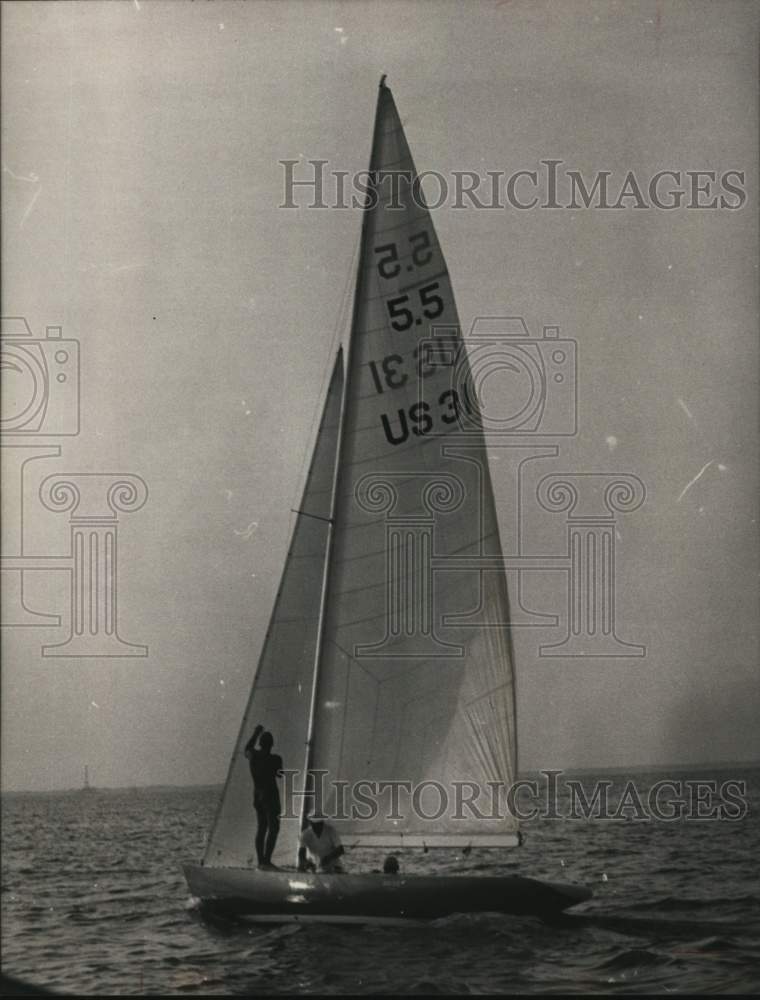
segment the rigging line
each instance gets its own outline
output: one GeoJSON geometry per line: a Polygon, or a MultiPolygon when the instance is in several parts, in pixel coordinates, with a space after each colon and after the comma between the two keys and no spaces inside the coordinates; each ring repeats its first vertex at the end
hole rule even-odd
{"type": "MultiPolygon", "coordinates": [[[[328,359],[325,371],[323,375],[313,408],[309,425],[313,428],[332,376],[337,349],[347,318],[356,263],[360,248],[361,238],[359,234],[356,239],[346,279],[339,303],[338,310],[328,349],[328,359]]],[[[315,447],[319,428],[305,441],[299,466],[299,475],[295,488],[296,492],[292,499],[293,503],[297,501],[304,478],[305,468],[311,453],[315,447]]],[[[291,512],[295,509],[291,506],[291,512]]]]}
{"type": "Polygon", "coordinates": [[[338,642],[333,638],[328,639],[350,662],[349,666],[356,666],[361,670],[377,685],[383,682],[366,667],[362,664],[338,642]]]}
{"type": "Polygon", "coordinates": [[[319,520],[332,524],[334,523],[334,518],[326,517],[319,515],[314,514],[301,510],[294,508],[290,508],[291,512],[307,517],[319,520]]]}

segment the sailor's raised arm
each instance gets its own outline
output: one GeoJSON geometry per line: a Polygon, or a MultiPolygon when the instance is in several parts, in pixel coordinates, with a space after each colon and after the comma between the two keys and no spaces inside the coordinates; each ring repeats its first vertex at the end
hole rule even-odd
{"type": "Polygon", "coordinates": [[[255,748],[255,744],[259,736],[263,731],[264,727],[259,723],[255,728],[252,735],[246,745],[244,752],[246,757],[250,756],[251,751],[255,748]]]}

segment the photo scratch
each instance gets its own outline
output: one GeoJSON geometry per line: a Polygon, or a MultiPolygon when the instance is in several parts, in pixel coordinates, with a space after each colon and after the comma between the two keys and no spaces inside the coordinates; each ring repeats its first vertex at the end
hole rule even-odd
{"type": "Polygon", "coordinates": [[[6,165],[3,165],[2,169],[4,173],[8,173],[13,179],[35,184],[39,182],[39,178],[37,174],[33,173],[27,176],[17,174],[6,165]]]}
{"type": "Polygon", "coordinates": [[[696,424],[695,418],[686,404],[682,398],[678,397],[677,400],[678,403],[686,414],[690,421],[696,424]]]}
{"type": "Polygon", "coordinates": [[[713,464],[712,459],[706,463],[695,477],[684,487],[679,496],[677,502],[680,502],[689,489],[697,482],[708,468],[713,464]]]}
{"type": "Polygon", "coordinates": [[[234,531],[235,534],[247,540],[251,538],[258,526],[258,522],[252,521],[243,532],[236,529],[234,531]]]}
{"type": "Polygon", "coordinates": [[[27,219],[31,213],[38,198],[42,190],[42,186],[38,187],[30,201],[21,219],[19,228],[22,229],[27,219]]]}

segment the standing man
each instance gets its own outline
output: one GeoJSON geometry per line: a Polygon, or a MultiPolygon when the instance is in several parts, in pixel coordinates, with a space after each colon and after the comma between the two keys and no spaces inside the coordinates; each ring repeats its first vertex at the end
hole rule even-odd
{"type": "Polygon", "coordinates": [[[248,760],[254,787],[253,804],[257,819],[257,831],[255,841],[257,860],[259,869],[277,870],[271,860],[279,832],[281,805],[277,779],[282,773],[283,762],[280,756],[272,753],[273,739],[271,733],[263,731],[263,725],[257,725],[245,748],[245,755],[248,760]],[[255,748],[258,739],[260,748],[255,748]]]}

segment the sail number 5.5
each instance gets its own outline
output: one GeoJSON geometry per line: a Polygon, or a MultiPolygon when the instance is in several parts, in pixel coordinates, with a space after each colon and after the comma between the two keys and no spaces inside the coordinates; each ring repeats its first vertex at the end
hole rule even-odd
{"type": "MultiPolygon", "coordinates": [[[[391,321],[390,326],[401,333],[408,330],[414,325],[421,325],[423,321],[419,315],[416,316],[408,306],[410,302],[410,295],[406,293],[391,299],[387,300],[386,304],[391,321]]],[[[435,293],[439,290],[439,284],[436,280],[417,289],[422,313],[427,319],[432,320],[440,316],[444,310],[444,303],[442,298],[435,293]]]]}

